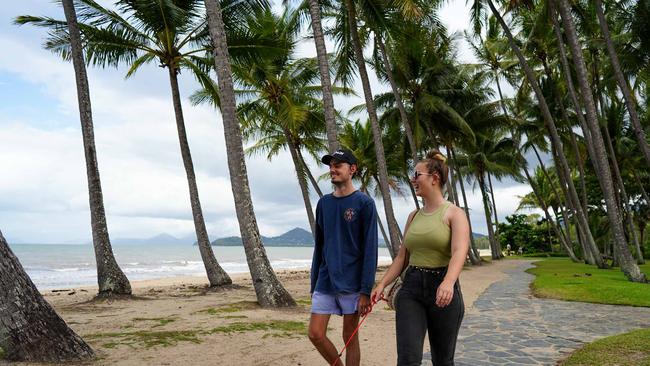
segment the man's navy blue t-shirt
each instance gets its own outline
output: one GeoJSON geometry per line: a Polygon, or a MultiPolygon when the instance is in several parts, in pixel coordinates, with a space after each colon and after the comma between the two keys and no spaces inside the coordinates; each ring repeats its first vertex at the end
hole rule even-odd
{"type": "Polygon", "coordinates": [[[337,197],[332,194],[325,195],[319,200],[316,210],[315,235],[315,246],[311,271],[311,294],[315,291],[328,294],[351,293],[360,293],[369,295],[374,285],[378,251],[377,213],[373,199],[361,192],[356,191],[349,195],[342,197],[337,197]]]}

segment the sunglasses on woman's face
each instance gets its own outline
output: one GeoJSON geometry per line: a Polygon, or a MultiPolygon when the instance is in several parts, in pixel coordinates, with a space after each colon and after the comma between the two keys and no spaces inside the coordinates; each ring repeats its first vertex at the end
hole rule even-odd
{"type": "Polygon", "coordinates": [[[426,173],[422,173],[416,170],[413,174],[412,176],[414,180],[417,180],[419,176],[424,175],[431,176],[434,174],[426,173]]]}

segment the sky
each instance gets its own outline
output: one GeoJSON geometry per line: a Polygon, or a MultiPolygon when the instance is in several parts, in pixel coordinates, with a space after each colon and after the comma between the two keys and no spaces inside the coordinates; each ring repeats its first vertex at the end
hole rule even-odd
{"type": "MultiPolygon", "coordinates": [[[[61,19],[64,12],[53,2],[38,0],[24,0],[4,4],[0,11],[0,75],[0,230],[10,243],[88,243],[91,239],[87,184],[73,69],[72,65],[41,47],[47,31],[34,27],[12,25],[13,19],[19,15],[45,15],[61,19]]],[[[186,178],[182,163],[166,70],[148,64],[131,78],[125,80],[126,69],[88,69],[97,151],[109,232],[112,238],[147,238],[163,233],[179,237],[191,237],[194,232],[186,178]]],[[[198,86],[190,75],[181,74],[180,81],[188,138],[192,152],[203,211],[211,239],[239,234],[228,173],[221,115],[209,106],[192,106],[187,98],[198,86]]],[[[285,152],[271,161],[262,156],[247,157],[247,165],[255,211],[261,234],[268,236],[279,235],[295,227],[309,228],[305,210],[289,154],[285,152]]],[[[507,181],[496,184],[495,193],[500,221],[516,210],[520,196],[531,191],[527,185],[507,181]]],[[[468,8],[463,0],[448,1],[439,16],[451,32],[464,30],[469,24],[468,8]]],[[[469,188],[468,197],[474,232],[487,233],[479,190],[469,188]]],[[[392,196],[397,220],[403,226],[413,206],[412,198],[392,196]]],[[[358,97],[335,98],[335,108],[346,110],[355,105],[363,103],[361,86],[356,84],[358,97]]],[[[301,56],[315,56],[313,40],[305,40],[298,49],[301,56]]],[[[459,47],[459,60],[472,61],[471,52],[462,43],[459,47]]],[[[324,165],[309,161],[310,167],[316,176],[328,172],[324,165]]],[[[375,78],[371,83],[375,92],[388,91],[375,78]]],[[[333,190],[328,181],[319,184],[326,193],[333,190]]],[[[379,196],[375,202],[383,214],[383,206],[379,196]]],[[[311,196],[314,207],[318,196],[311,196]]]]}

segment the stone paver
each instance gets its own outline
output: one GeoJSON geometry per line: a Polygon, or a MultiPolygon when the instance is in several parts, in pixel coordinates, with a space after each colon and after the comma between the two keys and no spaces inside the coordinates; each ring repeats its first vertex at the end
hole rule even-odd
{"type": "MultiPolygon", "coordinates": [[[[472,310],[467,312],[460,330],[455,360],[457,366],[498,365],[554,365],[569,353],[583,345],[603,337],[622,333],[639,328],[650,327],[650,308],[605,305],[535,298],[530,292],[529,285],[535,277],[523,271],[532,267],[531,262],[527,262],[518,267],[506,272],[507,278],[491,285],[475,302],[472,310]]],[[[430,354],[425,353],[423,365],[431,365],[430,354]]]]}

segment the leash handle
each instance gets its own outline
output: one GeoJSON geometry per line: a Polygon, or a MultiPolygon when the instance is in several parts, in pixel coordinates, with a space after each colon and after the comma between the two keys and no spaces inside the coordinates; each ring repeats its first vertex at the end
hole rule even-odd
{"type": "Polygon", "coordinates": [[[331,364],[331,366],[335,366],[338,362],[351,341],[359,330],[361,326],[372,311],[373,307],[380,301],[382,300],[387,301],[384,297],[383,292],[380,297],[372,302],[371,301],[370,308],[368,311],[363,317],[351,335],[338,355],[337,359],[331,364]]]}

